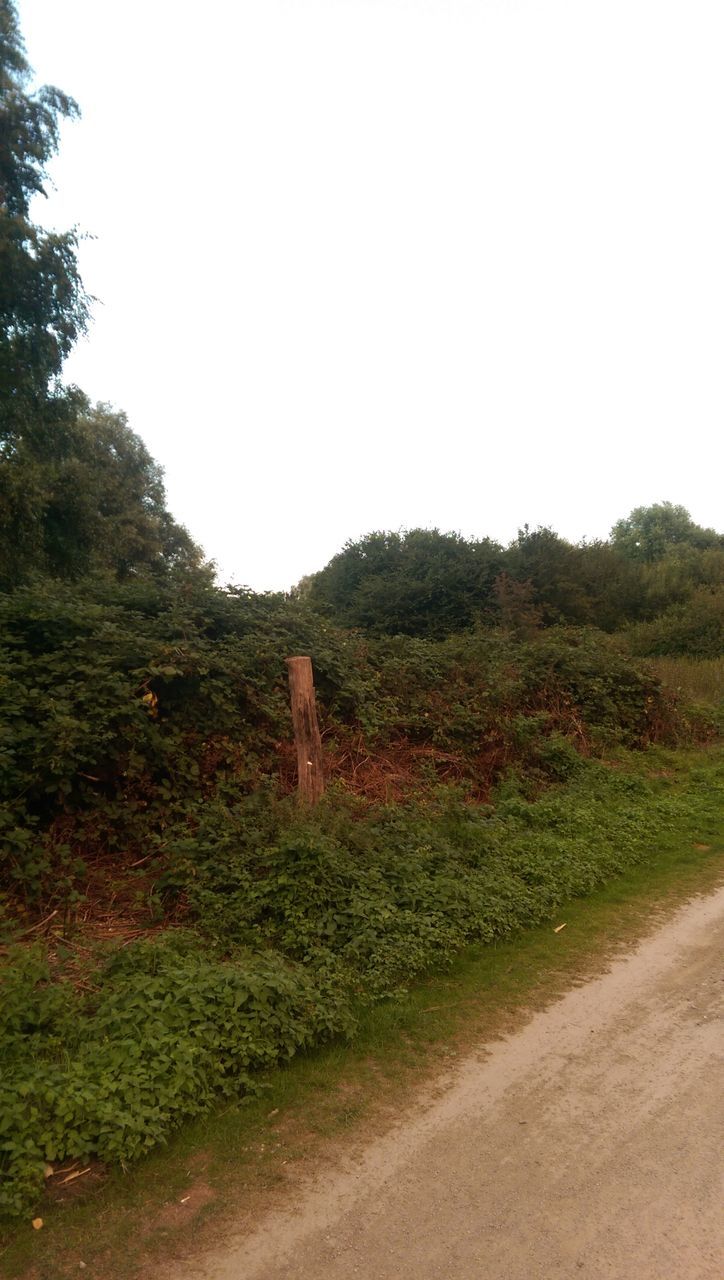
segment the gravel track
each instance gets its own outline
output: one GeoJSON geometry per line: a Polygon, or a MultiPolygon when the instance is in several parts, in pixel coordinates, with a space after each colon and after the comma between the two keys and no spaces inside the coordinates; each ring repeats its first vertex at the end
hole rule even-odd
{"type": "Polygon", "coordinates": [[[671,921],[597,979],[576,988],[506,1040],[482,1047],[410,1106],[393,1130],[298,1191],[295,1203],[260,1220],[251,1235],[232,1236],[216,1254],[183,1265],[183,1280],[552,1280],[721,1280],[724,1275],[724,1035],[721,1018],[724,989],[724,888],[683,908],[671,921]]]}

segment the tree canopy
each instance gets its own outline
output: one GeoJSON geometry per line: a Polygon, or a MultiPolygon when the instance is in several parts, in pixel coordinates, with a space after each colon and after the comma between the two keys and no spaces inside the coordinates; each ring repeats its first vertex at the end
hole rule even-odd
{"type": "Polygon", "coordinates": [[[45,86],[32,93],[29,88],[31,73],[19,30],[15,5],[5,0],[0,5],[0,449],[7,454],[22,433],[52,431],[61,408],[72,413],[72,397],[56,384],[64,360],[87,324],[89,300],[80,281],[76,253],[79,233],[74,229],[62,233],[45,231],[30,220],[32,197],[45,194],[48,163],[58,148],[60,121],[78,115],[77,103],[55,87],[45,86]]]}
{"type": "Polygon", "coordinates": [[[76,102],[54,86],[30,90],[31,75],[13,2],[0,0],[0,587],[10,590],[38,574],[73,580],[91,572],[109,572],[121,580],[140,573],[167,575],[178,570],[200,572],[202,556],[186,531],[177,524],[166,509],[162,471],[123,416],[106,405],[93,406],[79,390],[62,386],[60,378],[64,359],[87,326],[90,304],[81,282],[77,261],[77,231],[47,232],[31,221],[31,201],[46,192],[48,162],[58,149],[60,121],[79,115],[76,102]]]}
{"type": "Polygon", "coordinates": [[[629,559],[649,563],[659,560],[675,547],[689,546],[701,549],[720,547],[724,546],[724,538],[713,530],[697,525],[684,507],[666,501],[659,503],[635,508],[627,518],[617,521],[611,531],[611,539],[614,547],[629,559]]]}
{"type": "Polygon", "coordinates": [[[53,437],[40,448],[32,437],[22,437],[0,468],[0,586],[13,587],[38,574],[73,580],[92,572],[109,572],[120,580],[145,572],[164,577],[177,570],[201,572],[202,555],[185,529],[176,522],[166,508],[162,469],[153,459],[141,439],[130,428],[124,415],[103,404],[94,406],[76,394],[74,418],[57,425],[53,437]]]}
{"type": "Polygon", "coordinates": [[[466,540],[458,534],[419,529],[402,532],[376,531],[348,544],[322,570],[300,584],[300,594],[339,623],[378,635],[406,635],[435,639],[479,626],[500,626],[524,635],[542,626],[595,626],[608,632],[650,620],[673,605],[682,605],[696,589],[720,590],[724,579],[724,538],[695,524],[683,508],[666,503],[654,508],[639,508],[617,524],[611,541],[572,544],[549,528],[524,528],[506,549],[491,540],[466,540]],[[646,553],[634,543],[648,538],[646,553]]]}
{"type": "Polygon", "coordinates": [[[330,610],[345,625],[365,628],[377,634],[403,634],[438,637],[472,626],[491,592],[494,581],[502,565],[502,548],[491,540],[467,541],[458,534],[415,528],[406,532],[373,532],[358,541],[349,541],[321,572],[311,578],[305,592],[312,603],[330,610]]]}

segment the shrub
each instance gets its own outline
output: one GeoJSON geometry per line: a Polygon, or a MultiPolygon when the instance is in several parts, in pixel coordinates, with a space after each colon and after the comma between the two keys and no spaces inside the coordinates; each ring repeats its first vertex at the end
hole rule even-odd
{"type": "Polygon", "coordinates": [[[632,653],[639,656],[662,656],[675,655],[714,659],[724,656],[724,588],[700,587],[683,602],[675,604],[651,621],[637,624],[626,631],[626,639],[632,653]]]}

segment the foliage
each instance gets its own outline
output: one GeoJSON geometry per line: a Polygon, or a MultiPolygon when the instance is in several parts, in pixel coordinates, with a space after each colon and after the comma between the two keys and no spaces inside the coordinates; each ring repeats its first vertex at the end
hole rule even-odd
{"type": "Polygon", "coordinates": [[[122,416],[101,405],[93,409],[78,390],[59,385],[63,361],[87,326],[90,305],[77,272],[77,232],[49,233],[30,222],[30,200],[45,193],[48,163],[58,148],[60,121],[79,114],[74,100],[50,86],[29,92],[31,74],[20,36],[15,5],[6,0],[0,5],[0,590],[8,590],[38,575],[76,577],[99,569],[123,577],[141,572],[200,572],[201,552],[166,510],[161,471],[122,416]]]}
{"type": "Polygon", "coordinates": [[[569,621],[581,624],[590,621],[590,598],[580,572],[581,552],[547,527],[531,531],[526,527],[508,549],[506,556],[506,569],[515,581],[528,583],[537,602],[543,619],[550,624],[569,621]]]}
{"type": "MultiPolygon", "coordinates": [[[[58,583],[24,588],[0,598],[0,795],[5,837],[2,856],[5,877],[31,895],[57,889],[58,863],[73,850],[117,851],[161,835],[171,817],[214,787],[252,788],[278,764],[277,742],[289,734],[284,655],[309,647],[312,625],[309,615],[278,597],[256,598],[244,593],[221,594],[203,586],[133,582],[123,587],[102,578],[85,582],[82,591],[58,583]]],[[[343,701],[356,695],[355,671],[343,676],[352,641],[338,635],[331,645],[318,644],[320,691],[335,708],[335,688],[345,679],[343,701]]]]}
{"type": "Polygon", "coordinates": [[[722,539],[670,504],[638,509],[614,528],[611,544],[571,545],[549,529],[523,530],[511,547],[432,530],[372,534],[348,545],[291,597],[216,590],[197,547],[166,509],[161,470],[121,414],[59,384],[62,362],[88,321],[88,304],[76,268],[77,233],[49,234],[29,221],[30,200],[42,192],[61,121],[78,113],[74,102],[54,88],[28,93],[29,73],[13,3],[0,0],[0,868],[10,907],[60,910],[65,940],[91,875],[144,864],[167,908],[180,904],[196,928],[98,955],[79,983],[68,952],[11,946],[4,969],[0,1021],[4,1058],[0,1095],[0,1207],[22,1212],[38,1192],[45,1160],[136,1158],[218,1097],[252,1091],[259,1072],[330,1036],[352,1031],[356,1004],[394,997],[405,984],[472,941],[486,942],[548,916],[561,902],[647,855],[659,826],[692,823],[686,801],[585,759],[605,749],[685,739],[706,728],[607,632],[622,628],[631,653],[713,655],[721,638],[722,539]],[[287,796],[294,783],[285,658],[296,652],[312,653],[326,751],[335,784],[318,812],[300,815],[287,796]]]}
{"type": "Polygon", "coordinates": [[[627,518],[618,521],[611,531],[612,545],[624,556],[634,561],[649,562],[660,560],[671,548],[685,545],[701,549],[722,547],[722,537],[713,530],[697,526],[684,506],[663,502],[634,509],[627,518]]]}
{"type": "Polygon", "coordinates": [[[691,593],[685,602],[674,604],[655,619],[635,625],[626,634],[627,642],[633,654],[654,656],[673,655],[685,655],[697,658],[719,658],[724,652],[724,586],[717,589],[701,587],[691,593]]]}
{"type": "Polygon", "coordinates": [[[534,603],[536,594],[531,579],[520,580],[512,577],[504,569],[494,580],[493,587],[494,607],[501,627],[521,637],[530,637],[538,630],[542,622],[542,609],[534,603]]]}
{"type": "Polygon", "coordinates": [[[566,786],[527,802],[514,775],[501,784],[495,809],[472,805],[455,789],[440,789],[422,801],[369,808],[343,794],[330,795],[315,813],[300,816],[287,802],[272,803],[257,796],[232,804],[215,803],[200,810],[195,831],[172,833],[165,892],[187,894],[200,932],[175,931],[107,953],[76,990],[71,967],[50,969],[39,947],[11,951],[4,969],[0,1021],[6,1065],[0,1092],[0,1203],[5,1213],[25,1212],[39,1193],[44,1162],[97,1157],[109,1162],[134,1159],[165,1138],[184,1117],[204,1112],[218,1096],[236,1096],[258,1088],[258,1073],[331,1036],[353,1033],[358,1004],[392,998],[425,971],[448,964],[460,948],[471,942],[489,942],[552,916],[565,900],[650,857],[660,831],[695,838],[698,807],[721,782],[713,766],[701,769],[687,792],[669,783],[578,759],[578,768],[566,786]]]}
{"type": "MultiPolygon", "coordinates": [[[[640,576],[640,587],[643,608],[638,614],[642,619],[651,620],[659,616],[672,606],[685,604],[693,594],[702,588],[724,588],[724,547],[699,549],[689,545],[684,544],[670,549],[662,559],[636,567],[640,576]]],[[[626,622],[635,621],[636,613],[627,614],[626,622]]]]}
{"type": "Polygon", "coordinates": [[[0,6],[0,457],[12,451],[17,438],[29,429],[36,434],[64,410],[66,395],[48,386],[59,375],[63,361],[88,322],[88,301],[78,275],[76,258],[77,232],[49,233],[31,223],[29,212],[31,197],[44,193],[47,164],[57,150],[60,120],[78,115],[76,102],[55,88],[46,86],[31,94],[28,90],[30,72],[18,26],[15,5],[7,0],[0,6]]]}
{"type": "Polygon", "coordinates": [[[54,424],[51,434],[26,431],[0,465],[0,587],[13,588],[37,574],[72,579],[103,571],[121,580],[144,573],[164,577],[182,574],[210,577],[210,570],[203,570],[200,552],[187,533],[167,512],[161,467],[154,462],[140,438],[128,426],[124,415],[102,405],[93,406],[76,392],[72,417],[54,424]]]}
{"type": "Polygon", "coordinates": [[[613,630],[632,617],[638,616],[640,605],[640,583],[636,570],[608,544],[597,542],[572,545],[549,528],[530,529],[526,526],[506,550],[504,557],[506,570],[516,582],[527,583],[545,625],[594,625],[606,630],[613,630]]]}
{"type": "Polygon", "coordinates": [[[482,625],[501,626],[526,637],[541,626],[595,626],[610,633],[640,620],[651,619],[675,603],[684,603],[697,587],[721,585],[724,580],[724,549],[721,536],[694,524],[684,509],[665,503],[657,507],[640,508],[615,526],[612,543],[596,542],[573,545],[548,528],[523,529],[506,550],[488,540],[469,542],[458,535],[415,529],[404,534],[378,532],[346,545],[325,568],[300,585],[300,594],[341,625],[357,627],[374,636],[400,634],[437,639],[482,625]]]}
{"type": "Polygon", "coordinates": [[[361,627],[371,634],[404,634],[437,639],[472,626],[491,593],[493,582],[501,567],[502,548],[490,540],[471,542],[456,534],[415,528],[404,533],[373,532],[357,542],[348,542],[325,568],[306,582],[304,593],[309,602],[327,610],[342,626],[361,627]]]}
{"type": "Polygon", "coordinates": [[[635,745],[688,733],[686,724],[654,677],[641,672],[607,637],[595,632],[547,630],[531,642],[484,631],[436,642],[399,637],[369,642],[322,622],[303,602],[242,592],[223,593],[199,583],[113,582],[88,578],[81,589],[59,583],[23,588],[0,598],[0,787],[4,878],[31,899],[56,901],[80,878],[86,858],[106,851],[118,856],[163,840],[167,827],[213,796],[254,791],[268,779],[283,787],[294,782],[284,745],[291,740],[285,658],[290,652],[313,652],[319,704],[331,768],[356,787],[354,765],[345,773],[351,746],[392,773],[406,760],[407,786],[427,788],[441,777],[467,779],[480,796],[512,761],[540,783],[558,774],[547,739],[561,735],[586,753],[597,738],[635,745]]]}
{"type": "MultiPolygon", "coordinates": [[[[645,857],[664,827],[693,834],[688,799],[585,758],[605,749],[681,740],[707,729],[607,632],[622,629],[633,654],[719,653],[723,540],[668,503],[638,509],[614,528],[611,542],[573,546],[549,529],[523,530],[510,547],[433,530],[372,534],[348,545],[291,597],[216,590],[198,549],[166,509],[162,472],[121,414],[59,384],[63,360],[88,322],[88,302],[76,269],[77,232],[47,233],[29,221],[30,200],[43,191],[61,120],[77,115],[76,103],[54,88],[28,92],[30,75],[12,2],[0,1],[0,871],[10,907],[63,909],[60,947],[8,946],[1,977],[0,1210],[22,1213],[38,1195],[45,1162],[96,1157],[109,1163],[137,1158],[219,1097],[256,1090],[261,1072],[330,1037],[353,1032],[359,1005],[395,997],[409,982],[473,942],[487,942],[549,917],[562,902],[645,857]],[[180,907],[192,925],[115,950],[99,948],[80,976],[68,935],[91,874],[147,866],[160,913],[180,907]],[[293,785],[285,657],[312,652],[324,738],[334,784],[318,811],[300,814],[287,795],[293,785]]],[[[10,915],[2,937],[18,934],[10,915]]]]}
{"type": "Polygon", "coordinates": [[[80,998],[68,982],[49,982],[49,972],[38,951],[11,957],[4,976],[0,1023],[6,1063],[0,1088],[0,1210],[18,1213],[39,1192],[44,1162],[95,1155],[106,1161],[135,1159],[164,1139],[180,1119],[205,1111],[215,1097],[253,1091],[255,1073],[293,1055],[301,1048],[347,1029],[351,1023],[340,994],[275,954],[241,956],[225,962],[169,935],[162,943],[142,943],[112,955],[93,976],[93,994],[80,998]]]}

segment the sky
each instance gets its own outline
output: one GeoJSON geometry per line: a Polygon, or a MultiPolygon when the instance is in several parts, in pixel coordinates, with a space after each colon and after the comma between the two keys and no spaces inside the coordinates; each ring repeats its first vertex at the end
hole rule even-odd
{"type": "Polygon", "coordinates": [[[635,506],[667,499],[685,505],[700,524],[721,527],[724,402],[724,5],[718,0],[208,0],[202,5],[184,0],[18,0],[21,27],[38,82],[54,83],[78,99],[83,120],[64,126],[51,197],[33,208],[36,221],[89,233],[79,252],[83,282],[96,299],[93,326],[66,363],[65,378],[123,411],[165,470],[169,507],[217,563],[220,581],[285,590],[368,530],[424,526],[510,541],[524,523],[550,525],[570,540],[601,537],[635,506]]]}

